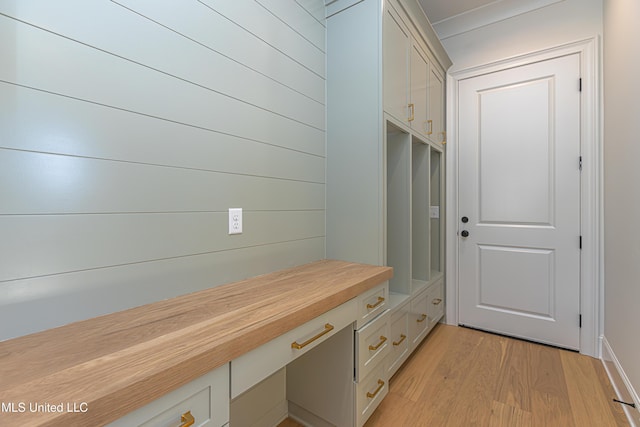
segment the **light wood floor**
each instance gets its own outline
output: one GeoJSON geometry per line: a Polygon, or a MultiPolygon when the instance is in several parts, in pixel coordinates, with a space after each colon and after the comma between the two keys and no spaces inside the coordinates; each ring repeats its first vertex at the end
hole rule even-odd
{"type": "MultiPolygon", "coordinates": [[[[629,426],[620,405],[611,401],[615,395],[600,361],[572,352],[454,326],[438,325],[391,380],[389,393],[364,427],[411,427],[472,426],[485,427],[588,427],[629,426]]],[[[282,423],[280,427],[298,427],[298,423],[289,420],[282,423]]]]}
{"type": "Polygon", "coordinates": [[[438,325],[412,356],[390,381],[389,393],[364,427],[385,426],[423,426],[588,427],[628,426],[623,410],[611,400],[615,395],[600,361],[577,353],[454,326],[438,325]]]}

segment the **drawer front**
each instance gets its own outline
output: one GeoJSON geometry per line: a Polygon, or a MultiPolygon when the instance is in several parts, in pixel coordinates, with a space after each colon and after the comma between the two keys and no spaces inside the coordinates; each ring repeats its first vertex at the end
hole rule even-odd
{"type": "Polygon", "coordinates": [[[221,427],[229,422],[229,365],[227,364],[154,401],[143,407],[110,424],[109,427],[125,427],[138,426],[142,427],[169,426],[176,426],[181,425],[188,420],[189,414],[194,418],[193,426],[221,427]]]}
{"type": "Polygon", "coordinates": [[[445,304],[444,297],[444,282],[441,278],[439,281],[434,284],[429,288],[428,305],[429,329],[430,329],[443,317],[445,304]]]}
{"type": "Polygon", "coordinates": [[[428,313],[429,306],[428,299],[429,295],[428,293],[429,287],[412,298],[410,305],[411,307],[409,317],[409,337],[411,341],[411,348],[415,348],[424,337],[428,329],[429,324],[428,313]]]}
{"type": "Polygon", "coordinates": [[[396,372],[409,355],[410,345],[409,331],[408,327],[409,317],[408,305],[399,308],[391,315],[390,326],[390,338],[391,344],[387,360],[387,370],[389,378],[396,372]]]}
{"type": "Polygon", "coordinates": [[[357,427],[362,427],[374,411],[388,392],[388,377],[387,377],[384,364],[380,364],[367,376],[360,383],[356,384],[356,423],[357,427]]]}
{"type": "Polygon", "coordinates": [[[329,338],[342,329],[352,324],[357,318],[357,302],[355,298],[337,307],[245,354],[231,361],[231,397],[234,398],[269,376],[295,359],[329,338]]]}
{"type": "Polygon", "coordinates": [[[358,304],[358,317],[356,326],[356,330],[361,328],[388,308],[389,294],[388,282],[383,283],[356,297],[358,304]]]}
{"type": "Polygon", "coordinates": [[[367,376],[374,366],[383,362],[389,351],[391,346],[389,324],[390,314],[388,309],[386,311],[362,328],[355,332],[356,344],[356,381],[367,376]]]}

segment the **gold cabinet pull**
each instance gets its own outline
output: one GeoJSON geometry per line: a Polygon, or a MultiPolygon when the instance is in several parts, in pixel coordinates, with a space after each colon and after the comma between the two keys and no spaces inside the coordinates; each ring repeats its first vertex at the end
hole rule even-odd
{"type": "Polygon", "coordinates": [[[435,298],[432,302],[433,305],[439,305],[442,301],[443,300],[439,298],[435,298]]]}
{"type": "Polygon", "coordinates": [[[373,393],[369,392],[367,392],[366,396],[369,398],[374,398],[380,391],[383,387],[384,387],[385,383],[383,380],[379,379],[378,382],[378,386],[374,392],[373,393]]]}
{"type": "Polygon", "coordinates": [[[444,132],[441,132],[442,136],[442,144],[446,144],[447,140],[446,142],[446,131],[442,131],[444,132]]]}
{"type": "Polygon", "coordinates": [[[374,346],[375,345],[369,345],[369,350],[374,351],[381,347],[387,340],[388,339],[384,336],[380,336],[380,340],[378,344],[374,346]]]}
{"type": "Polygon", "coordinates": [[[188,427],[192,426],[195,422],[195,419],[189,410],[186,413],[182,414],[181,419],[181,423],[179,427],[188,427]]]}
{"type": "Polygon", "coordinates": [[[377,307],[385,301],[385,298],[380,296],[377,298],[377,302],[374,304],[367,304],[367,309],[373,309],[377,307]]]}
{"type": "Polygon", "coordinates": [[[334,326],[328,323],[324,325],[324,330],[319,333],[313,337],[302,343],[301,344],[296,341],[294,341],[291,345],[292,348],[298,350],[303,348],[326,334],[330,332],[334,329],[334,326]]]}
{"type": "Polygon", "coordinates": [[[427,135],[431,135],[433,132],[433,120],[427,120],[427,122],[429,126],[429,132],[428,130],[427,135]]]}
{"type": "Polygon", "coordinates": [[[399,341],[395,341],[392,343],[394,346],[398,346],[408,337],[404,334],[401,334],[400,336],[400,340],[399,341]]]}
{"type": "Polygon", "coordinates": [[[420,323],[424,322],[426,320],[427,316],[426,314],[422,314],[418,320],[417,318],[417,322],[420,323]]]}
{"type": "Polygon", "coordinates": [[[408,104],[409,109],[411,110],[411,114],[409,118],[408,119],[409,122],[413,121],[415,118],[415,107],[413,103],[409,103],[411,104],[408,104]]]}

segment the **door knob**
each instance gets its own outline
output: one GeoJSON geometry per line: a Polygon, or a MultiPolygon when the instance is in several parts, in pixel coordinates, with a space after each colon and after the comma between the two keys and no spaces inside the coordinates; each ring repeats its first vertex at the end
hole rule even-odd
{"type": "Polygon", "coordinates": [[[468,237],[469,235],[469,231],[465,230],[462,230],[461,232],[461,236],[464,237],[468,237]]]}
{"type": "Polygon", "coordinates": [[[464,223],[468,223],[469,219],[468,217],[464,216],[461,219],[461,221],[464,223]]]}

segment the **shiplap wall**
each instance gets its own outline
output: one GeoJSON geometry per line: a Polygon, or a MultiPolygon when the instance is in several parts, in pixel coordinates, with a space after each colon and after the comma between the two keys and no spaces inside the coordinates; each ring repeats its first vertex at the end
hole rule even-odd
{"type": "Polygon", "coordinates": [[[0,0],[0,340],[324,258],[325,245],[325,33],[323,0],[0,0]],[[228,211],[232,207],[244,208],[244,234],[228,236],[228,211]]]}

